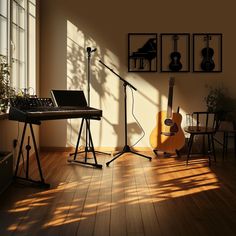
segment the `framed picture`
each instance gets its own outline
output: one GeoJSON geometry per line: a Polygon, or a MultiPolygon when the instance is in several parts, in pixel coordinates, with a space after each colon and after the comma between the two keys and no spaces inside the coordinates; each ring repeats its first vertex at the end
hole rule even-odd
{"type": "Polygon", "coordinates": [[[128,36],[128,71],[131,72],[157,72],[157,34],[155,33],[129,33],[128,36]]]}
{"type": "Polygon", "coordinates": [[[222,34],[220,33],[196,33],[194,34],[193,35],[193,61],[192,59],[193,67],[193,72],[222,72],[222,34]]]}
{"type": "Polygon", "coordinates": [[[161,53],[160,52],[161,56],[160,63],[161,61],[160,69],[161,67],[161,72],[189,72],[190,70],[190,34],[186,33],[164,33],[160,35],[161,53]]]}

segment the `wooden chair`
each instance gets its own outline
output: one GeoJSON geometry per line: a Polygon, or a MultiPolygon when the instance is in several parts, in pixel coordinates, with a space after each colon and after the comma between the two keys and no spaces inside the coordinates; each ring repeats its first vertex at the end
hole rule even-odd
{"type": "Polygon", "coordinates": [[[190,137],[188,143],[188,150],[187,154],[186,165],[188,165],[188,162],[191,154],[197,154],[192,152],[192,148],[195,136],[203,136],[203,149],[202,154],[206,154],[205,151],[205,137],[207,137],[208,148],[207,153],[207,154],[209,158],[209,167],[211,164],[211,155],[213,155],[215,162],[216,160],[214,142],[214,136],[218,127],[219,122],[217,117],[217,113],[211,112],[194,112],[190,115],[187,116],[189,116],[187,122],[188,122],[188,126],[184,128],[184,131],[189,134],[190,134],[190,137]]]}
{"type": "Polygon", "coordinates": [[[223,134],[223,140],[221,143],[215,136],[215,141],[222,145],[223,150],[222,151],[222,155],[223,161],[226,155],[228,151],[228,146],[229,138],[233,138],[234,140],[234,148],[235,158],[236,156],[236,122],[231,120],[232,121],[223,120],[225,121],[220,121],[218,130],[216,131],[223,134]]]}

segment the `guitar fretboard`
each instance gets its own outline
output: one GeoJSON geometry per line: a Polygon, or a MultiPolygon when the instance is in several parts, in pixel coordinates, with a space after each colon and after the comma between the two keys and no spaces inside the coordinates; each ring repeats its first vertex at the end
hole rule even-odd
{"type": "Polygon", "coordinates": [[[175,78],[171,77],[169,83],[169,88],[168,99],[167,114],[167,119],[171,118],[172,116],[172,111],[173,95],[174,79],[175,78]]]}

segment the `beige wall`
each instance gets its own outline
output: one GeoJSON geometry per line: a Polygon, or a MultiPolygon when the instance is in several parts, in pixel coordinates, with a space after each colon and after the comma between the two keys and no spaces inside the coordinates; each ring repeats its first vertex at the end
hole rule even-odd
{"type": "MultiPolygon", "coordinates": [[[[101,65],[97,60],[100,59],[136,87],[138,91],[134,92],[135,100],[135,114],[146,133],[145,137],[136,146],[143,147],[149,146],[149,135],[155,124],[155,118],[158,111],[166,108],[168,92],[168,77],[175,76],[174,97],[174,109],[180,106],[184,121],[185,114],[197,110],[205,110],[204,98],[207,92],[206,85],[224,85],[228,87],[231,95],[235,97],[235,73],[234,58],[236,47],[236,35],[233,25],[235,21],[235,15],[234,0],[229,0],[225,6],[221,0],[177,1],[158,1],[154,0],[138,1],[113,1],[109,0],[93,1],[63,0],[40,0],[40,86],[41,96],[49,96],[50,89],[84,89],[86,94],[87,82],[87,66],[86,47],[98,48],[91,58],[91,106],[103,109],[103,118],[101,122],[96,121],[92,122],[93,137],[95,146],[112,147],[122,146],[124,142],[123,137],[124,124],[123,101],[123,88],[117,77],[101,65]],[[127,46],[128,36],[131,32],[142,33],[146,32],[159,33],[185,32],[189,33],[218,32],[223,34],[223,73],[131,73],[127,73],[127,46]]],[[[74,120],[66,121],[47,121],[41,126],[40,141],[41,146],[52,146],[56,147],[75,146],[79,121],[74,120]]],[[[142,134],[131,114],[131,93],[128,88],[128,142],[132,145],[142,134]]]]}

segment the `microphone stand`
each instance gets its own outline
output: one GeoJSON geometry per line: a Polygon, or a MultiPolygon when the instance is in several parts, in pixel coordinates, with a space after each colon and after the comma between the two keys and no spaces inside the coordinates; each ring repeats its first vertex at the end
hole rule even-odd
{"type": "MultiPolygon", "coordinates": [[[[91,139],[89,134],[90,126],[90,121],[88,118],[86,124],[85,142],[86,143],[85,150],[83,151],[77,152],[78,154],[81,153],[85,152],[87,155],[87,152],[94,152],[100,154],[111,155],[108,153],[92,150],[94,149],[91,146],[91,139]]],[[[88,53],[87,59],[88,57],[87,71],[88,75],[87,76],[87,101],[89,107],[90,105],[90,71],[91,57],[91,53],[95,52],[97,50],[96,48],[92,50],[91,47],[87,47],[87,55],[88,53]]],[[[74,153],[69,154],[72,155],[74,155],[74,153]]]]}
{"type": "Polygon", "coordinates": [[[125,124],[125,144],[122,151],[118,152],[114,157],[114,158],[106,163],[106,164],[108,167],[110,163],[115,160],[119,157],[125,153],[129,153],[129,152],[140,156],[148,159],[151,160],[152,158],[134,151],[133,151],[127,143],[127,90],[126,90],[128,85],[131,89],[137,91],[137,90],[134,86],[124,79],[110,68],[100,60],[99,61],[100,63],[108,69],[114,74],[123,82],[124,92],[124,106],[125,124]]]}

